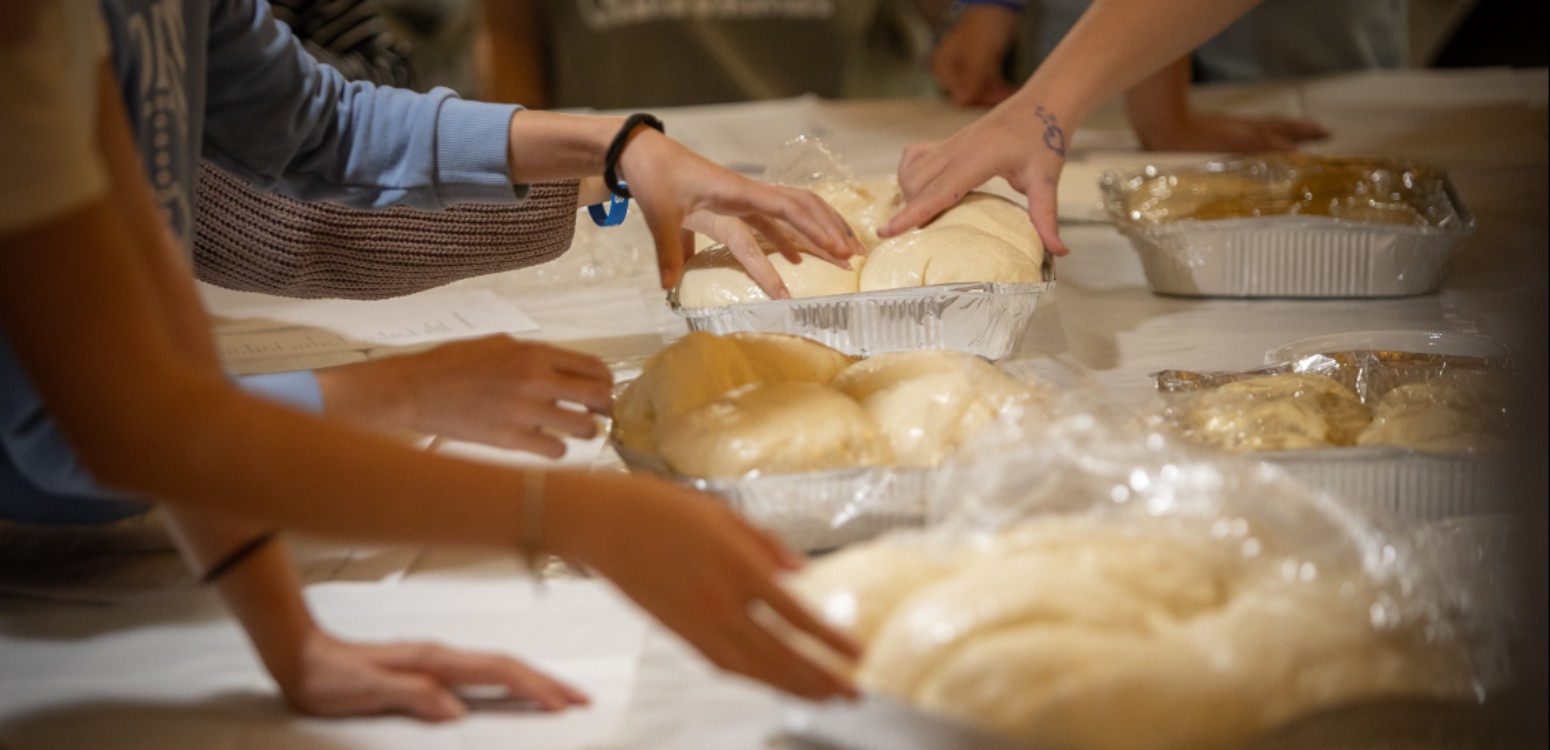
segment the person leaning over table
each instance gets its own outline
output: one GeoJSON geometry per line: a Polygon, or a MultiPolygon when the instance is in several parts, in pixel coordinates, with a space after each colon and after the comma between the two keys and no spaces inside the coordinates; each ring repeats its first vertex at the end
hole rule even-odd
{"type": "MultiPolygon", "coordinates": [[[[304,201],[258,189],[206,160],[200,161],[194,213],[193,266],[198,279],[225,288],[291,297],[377,299],[412,293],[460,279],[539,264],[558,257],[572,246],[578,206],[608,202],[609,193],[599,177],[532,182],[522,203],[471,203],[433,211],[407,206],[368,211],[330,202],[304,201]]],[[[594,438],[597,423],[587,414],[559,406],[560,402],[579,403],[594,412],[607,413],[612,375],[598,358],[550,345],[498,336],[441,345],[423,352],[303,372],[244,378],[243,382],[281,397],[316,405],[325,413],[372,429],[419,431],[557,458],[566,450],[560,436],[594,438]]],[[[411,48],[388,33],[377,0],[273,0],[270,8],[310,55],[354,80],[415,88],[418,77],[411,48]]],[[[775,299],[790,295],[742,220],[707,215],[692,218],[688,225],[712,235],[749,260],[751,276],[775,299]]]]}
{"type": "Polygon", "coordinates": [[[1186,6],[1142,0],[1095,0],[1028,80],[1002,102],[943,141],[911,144],[902,155],[897,173],[906,204],[879,233],[890,237],[924,224],[992,177],[1001,177],[1028,199],[1028,215],[1050,253],[1059,257],[1070,252],[1059,236],[1056,207],[1057,187],[1071,133],[1104,102],[1175,61],[1256,5],[1258,0],[1196,0],[1186,6]]]}
{"type": "MultiPolygon", "coordinates": [[[[355,644],[334,639],[313,621],[301,597],[295,569],[269,530],[279,528],[391,543],[449,544],[558,554],[592,567],[721,667],[812,699],[855,694],[849,684],[804,659],[754,621],[751,607],[766,606],[843,653],[855,655],[855,645],[813,618],[779,587],[775,577],[801,561],[711,498],[663,481],[637,476],[502,468],[435,455],[242,393],[223,374],[180,247],[188,222],[167,225],[191,181],[195,147],[272,182],[300,181],[302,193],[334,193],[365,203],[396,197],[430,203],[511,190],[506,151],[522,151],[510,174],[567,175],[595,170],[619,121],[609,118],[549,118],[343,84],[337,73],[314,65],[258,2],[181,3],[187,37],[156,36],[146,61],[125,53],[149,14],[176,12],[177,2],[109,6],[125,88],[101,58],[107,39],[91,0],[28,0],[7,4],[0,46],[0,197],[0,504],[11,517],[54,506],[159,500],[189,557],[214,579],[290,706],[319,716],[399,712],[430,720],[454,718],[467,710],[450,688],[462,684],[496,684],[552,710],[585,702],[576,690],[502,655],[463,652],[427,644],[355,644]],[[137,112],[151,183],[137,158],[124,100],[137,112]],[[267,139],[233,135],[278,121],[267,139]],[[181,63],[187,79],[160,76],[181,63]],[[197,83],[208,63],[209,97],[197,83]]],[[[675,252],[679,218],[689,210],[767,211],[795,234],[844,254],[843,225],[831,213],[703,162],[658,133],[629,130],[618,166],[632,180],[658,241],[675,252]]]]}
{"type": "MultiPolygon", "coordinates": [[[[1017,91],[1005,71],[1025,18],[1033,18],[1036,29],[1033,58],[1041,61],[1072,25],[1088,3],[1084,0],[957,0],[932,57],[932,73],[952,102],[961,106],[995,106],[1017,91]]],[[[1277,117],[1243,117],[1195,111],[1189,103],[1192,61],[1187,54],[1126,90],[1126,112],[1143,148],[1155,151],[1216,151],[1239,152],[1293,149],[1300,142],[1327,137],[1329,131],[1311,120],[1277,117]]],[[[1301,0],[1269,0],[1229,30],[1267,12],[1291,6],[1310,7],[1301,0]]],[[[1342,3],[1305,12],[1302,27],[1307,28],[1306,17],[1338,11],[1364,3],[1342,3]]],[[[1281,31],[1283,36],[1306,41],[1307,34],[1294,25],[1281,31]]],[[[1227,41],[1248,36],[1246,32],[1219,35],[1227,41]]],[[[1330,45],[1322,35],[1316,44],[1304,45],[1322,49],[1330,45]]],[[[1344,66],[1337,60],[1328,64],[1344,66]]]]}

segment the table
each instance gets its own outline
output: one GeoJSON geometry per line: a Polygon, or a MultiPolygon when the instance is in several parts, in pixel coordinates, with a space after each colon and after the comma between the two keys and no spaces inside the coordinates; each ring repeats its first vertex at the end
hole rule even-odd
{"type": "MultiPolygon", "coordinates": [[[[208,593],[181,585],[104,602],[0,600],[0,746],[16,750],[101,747],[166,749],[541,748],[552,750],[735,750],[791,746],[778,736],[782,703],[766,690],[713,671],[602,581],[564,579],[537,594],[523,582],[514,558],[416,549],[352,549],[347,564],[313,565],[306,594],[327,628],[359,638],[429,637],[465,646],[509,650],[578,683],[596,698],[593,708],[551,718],[488,704],[455,725],[428,726],[397,718],[324,721],[287,716],[237,627],[208,593]]],[[[1416,328],[1480,334],[1543,347],[1547,185],[1546,70],[1404,71],[1196,90],[1197,104],[1242,113],[1278,113],[1319,119],[1336,134],[1311,152],[1409,156],[1446,167],[1479,223],[1477,234],[1453,262],[1437,295],[1377,301],[1209,300],[1159,297],[1148,292],[1135,252],[1111,226],[1092,219],[1093,179],[1101,169],[1145,163],[1117,108],[1104,109],[1076,135],[1062,195],[1063,234],[1074,254],[1058,262],[1054,305],[1043,305],[1013,356],[1056,355],[1077,362],[1118,399],[1140,401],[1151,393],[1149,373],[1163,368],[1234,369],[1260,365],[1267,351],[1301,336],[1358,330],[1416,328]]],[[[625,371],[684,330],[660,300],[644,225],[636,217],[606,234],[583,226],[573,252],[551,266],[459,282],[455,288],[491,290],[513,300],[541,326],[534,336],[596,353],[625,371]]],[[[675,137],[714,160],[757,175],[780,144],[799,133],[821,137],[861,175],[888,174],[905,143],[948,135],[975,115],[932,100],[835,102],[803,99],[661,111],[675,137]]],[[[565,465],[610,468],[612,457],[600,441],[573,441],[565,465]]],[[[483,460],[527,463],[535,458],[453,443],[441,449],[483,460]]],[[[327,561],[340,550],[324,542],[303,539],[302,557],[327,561]]],[[[249,372],[299,366],[294,358],[240,362],[249,372]]],[[[206,299],[215,313],[244,299],[211,290],[206,299]]],[[[328,354],[336,361],[391,353],[365,348],[328,354]]]]}

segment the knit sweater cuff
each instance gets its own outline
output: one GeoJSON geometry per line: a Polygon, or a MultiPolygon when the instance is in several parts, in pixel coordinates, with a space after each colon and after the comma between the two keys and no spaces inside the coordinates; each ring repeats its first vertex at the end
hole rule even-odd
{"type": "Polygon", "coordinates": [[[525,200],[528,187],[512,185],[507,157],[510,137],[509,131],[510,121],[520,106],[467,101],[454,97],[447,97],[438,112],[436,154],[437,193],[443,205],[467,203],[510,203],[525,200]]]}

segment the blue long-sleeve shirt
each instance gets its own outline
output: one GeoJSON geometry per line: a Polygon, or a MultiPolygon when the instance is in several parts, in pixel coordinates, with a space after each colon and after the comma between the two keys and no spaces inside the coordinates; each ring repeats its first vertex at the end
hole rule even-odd
{"type": "MultiPolygon", "coordinates": [[[[362,208],[403,204],[432,209],[465,202],[515,202],[525,196],[524,188],[511,184],[506,158],[509,122],[517,107],[464,101],[446,88],[423,94],[346,80],[338,71],[314,61],[262,0],[101,0],[113,43],[112,62],[156,203],[186,249],[191,241],[198,162],[201,156],[261,187],[306,200],[326,198],[362,208]]],[[[77,523],[111,521],[141,511],[144,505],[95,483],[51,420],[4,336],[0,334],[0,517],[37,522],[77,523]]],[[[310,372],[238,380],[250,392],[307,410],[321,410],[322,396],[310,372]]]]}

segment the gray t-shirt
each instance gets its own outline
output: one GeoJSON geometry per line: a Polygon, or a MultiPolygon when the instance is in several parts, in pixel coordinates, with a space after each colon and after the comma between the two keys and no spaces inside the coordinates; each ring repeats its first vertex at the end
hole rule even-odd
{"type": "Polygon", "coordinates": [[[544,4],[546,36],[551,45],[547,62],[551,105],[557,108],[592,107],[603,109],[686,105],[789,97],[809,93],[831,98],[859,96],[919,95],[931,89],[924,63],[928,41],[923,20],[902,0],[552,0],[544,4]]]}
{"type": "MultiPolygon", "coordinates": [[[[1332,73],[1353,70],[1403,68],[1409,61],[1407,0],[1265,0],[1221,33],[1201,45],[1193,54],[1198,78],[1208,82],[1251,81],[1332,73]]],[[[1072,27],[1088,4],[1087,0],[1035,0],[1028,5],[1016,69],[1024,79],[1072,27]]]]}

